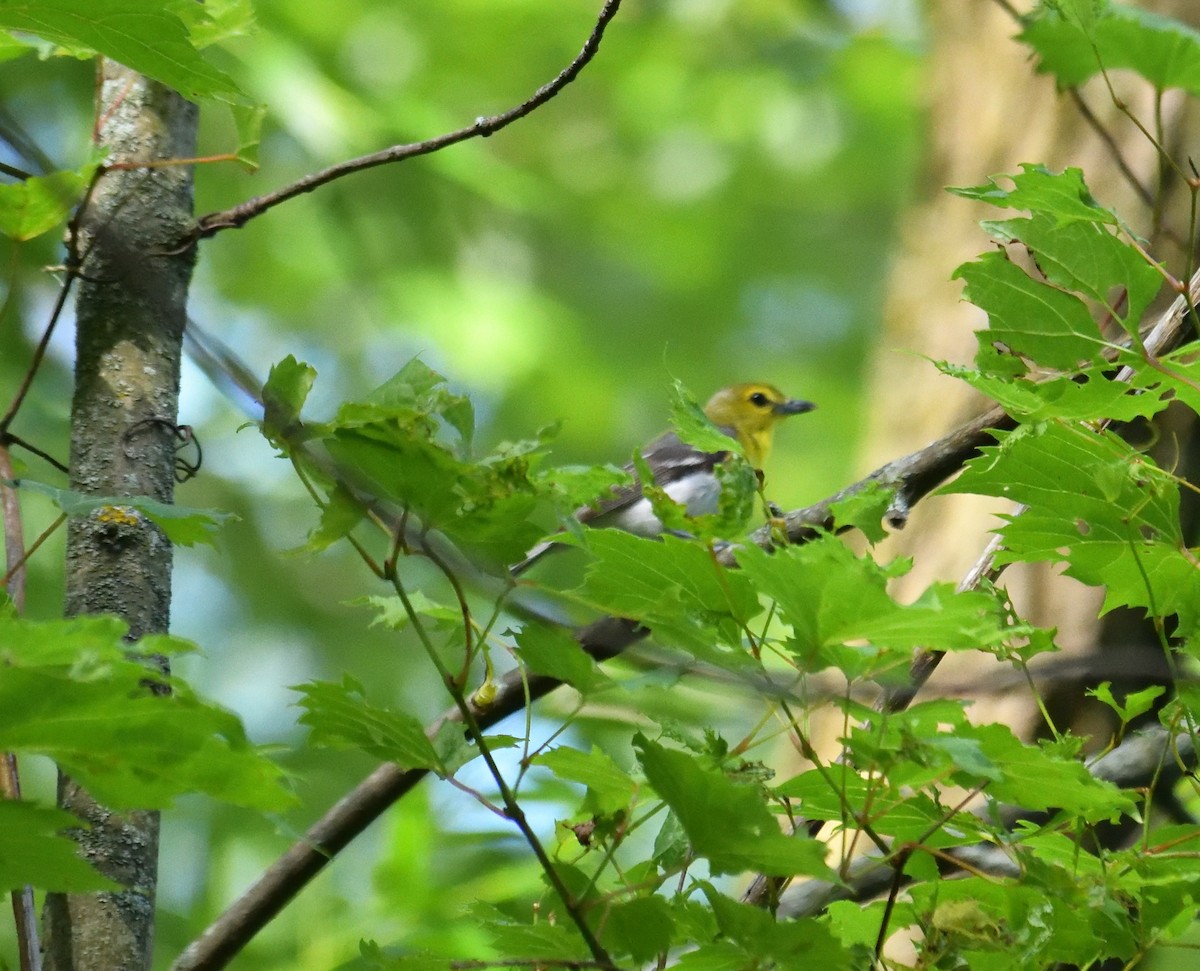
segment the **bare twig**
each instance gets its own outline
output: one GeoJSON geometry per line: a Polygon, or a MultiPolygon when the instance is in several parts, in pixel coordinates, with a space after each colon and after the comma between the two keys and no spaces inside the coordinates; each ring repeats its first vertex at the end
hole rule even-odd
{"type": "Polygon", "coordinates": [[[549,101],[578,76],[598,51],[605,30],[620,6],[620,0],[605,0],[594,27],[579,53],[555,78],[538,89],[529,99],[501,114],[477,118],[471,125],[424,141],[394,146],[331,166],[272,192],[249,200],[227,210],[210,213],[199,219],[192,240],[211,236],[222,230],[236,228],[282,203],[342,177],[371,168],[435,152],[454,144],[478,137],[487,137],[529,114],[549,101]]]}

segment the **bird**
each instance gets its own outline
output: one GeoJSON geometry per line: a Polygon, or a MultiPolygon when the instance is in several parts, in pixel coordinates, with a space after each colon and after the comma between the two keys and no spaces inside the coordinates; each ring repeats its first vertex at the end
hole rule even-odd
{"type": "MultiPolygon", "coordinates": [[[[704,414],[720,431],[738,442],[747,461],[760,474],[771,447],[776,426],[789,416],[810,412],[817,406],[808,400],[789,398],[773,385],[758,381],[731,385],[716,392],[703,407],[704,414]]],[[[714,470],[731,456],[728,450],[705,452],[681,440],[675,432],[669,430],[641,449],[641,456],[652,472],[654,482],[674,501],[684,506],[690,518],[716,512],[721,485],[714,470]]],[[[576,520],[593,527],[609,527],[648,537],[662,534],[663,526],[643,492],[635,467],[631,464],[624,468],[634,479],[630,483],[613,487],[610,495],[575,511],[576,520]]],[[[517,577],[548,552],[562,545],[550,538],[529,550],[524,559],[510,567],[510,574],[517,577]]]]}

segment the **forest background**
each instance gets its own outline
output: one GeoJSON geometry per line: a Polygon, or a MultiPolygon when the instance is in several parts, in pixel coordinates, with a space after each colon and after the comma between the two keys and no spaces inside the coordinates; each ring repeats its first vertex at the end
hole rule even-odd
{"type": "MultiPolygon", "coordinates": [[[[550,452],[556,464],[620,462],[667,423],[674,379],[700,397],[730,381],[765,380],[818,403],[819,411],[784,426],[767,471],[768,497],[785,510],[816,502],[886,461],[922,445],[983,407],[919,355],[967,359],[984,314],[962,303],[953,270],[989,245],[978,203],[943,193],[944,184],[974,185],[1026,162],[1084,164],[1105,155],[1088,144],[1028,144],[1052,118],[1079,113],[1050,77],[1035,74],[1012,15],[1001,4],[962,3],[960,13],[896,3],[675,2],[626,6],[608,27],[599,55],[556,98],[502,132],[334,182],[201,245],[188,313],[260,377],[290,353],[320,374],[304,414],[325,417],[418,357],[474,401],[477,440],[485,449],[561,421],[550,452]],[[922,281],[920,310],[904,291],[922,281]]],[[[176,551],[171,631],[201,648],[175,660],[174,672],[240,716],[254,742],[271,745],[299,791],[298,808],[266,815],[185,796],[165,816],[156,951],[163,967],[327,806],[376,765],[367,753],[308,746],[293,685],[355,672],[374,700],[432,719],[447,702],[429,691],[423,658],[376,625],[358,601],[373,591],[359,559],[345,546],[297,555],[316,519],[309,496],[248,422],[259,414],[243,395],[185,363],[179,412],[204,448],[202,472],[177,489],[181,505],[232,512],[214,543],[176,551]]],[[[577,3],[293,4],[265,0],[209,57],[266,109],[256,173],[230,160],[196,166],[196,213],[220,210],[346,157],[451,131],[520,103],[565,66],[593,27],[597,11],[577,3]]],[[[538,879],[518,836],[442,782],[421,786],[363,835],[252,943],[247,966],[329,968],[350,960],[364,938],[469,955],[480,931],[457,918],[474,900],[534,896],[538,879]]],[[[14,166],[42,157],[48,171],[83,163],[91,148],[95,65],[13,48],[0,66],[3,121],[14,166]],[[22,131],[38,148],[22,153],[22,131]]],[[[39,268],[63,263],[61,240],[53,234],[8,242],[0,381],[18,387],[59,290],[39,268]]],[[[19,430],[50,454],[65,454],[73,352],[70,327],[59,326],[19,430]]],[[[57,617],[64,596],[59,533],[29,562],[27,616],[57,617]]],[[[715,690],[674,698],[688,724],[738,727],[738,702],[715,690]]],[[[201,112],[200,155],[232,152],[240,137],[228,112],[201,112]]],[[[562,782],[547,777],[527,797],[540,826],[567,815],[562,782]]],[[[54,504],[34,496],[26,505],[31,536],[56,519],[54,504]]],[[[50,765],[33,759],[23,769],[29,792],[53,790],[50,765]]],[[[607,739],[602,717],[575,723],[581,739],[607,739]]],[[[1158,164],[1126,123],[1135,163],[1158,164]]],[[[216,8],[235,26],[246,8],[233,2],[216,8]]],[[[1096,182],[1122,180],[1110,157],[1096,182]]],[[[932,572],[953,582],[962,570],[945,563],[932,572]]],[[[1091,102],[1106,112],[1102,87],[1091,102]]]]}

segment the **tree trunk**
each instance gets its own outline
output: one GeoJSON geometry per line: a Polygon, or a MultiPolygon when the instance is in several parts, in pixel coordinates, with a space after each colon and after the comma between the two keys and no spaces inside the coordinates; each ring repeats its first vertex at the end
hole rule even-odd
{"type": "MultiPolygon", "coordinates": [[[[82,263],[78,298],[76,382],[71,415],[71,488],[88,495],[146,496],[168,503],[173,498],[175,437],[181,348],[194,249],[178,249],[192,218],[192,175],[190,165],[111,170],[100,180],[80,222],[76,250],[82,263]]],[[[82,853],[101,871],[127,888],[116,893],[48,895],[45,908],[46,966],[54,971],[132,971],[151,967],[158,842],[158,813],[146,811],[115,813],[99,805],[71,778],[59,777],[59,802],[88,825],[76,833],[82,853]]],[[[72,519],[68,536],[66,614],[115,613],[129,622],[131,639],[168,630],[172,548],[159,529],[132,510],[109,507],[72,519]]],[[[109,165],[194,157],[197,109],[173,92],[112,62],[101,62],[96,127],[109,165]]]]}
{"type": "MultiPolygon", "coordinates": [[[[978,221],[1014,216],[947,194],[943,187],[979,185],[992,175],[1017,172],[1022,163],[1043,163],[1054,170],[1080,166],[1096,199],[1120,213],[1138,233],[1152,239],[1152,252],[1179,273],[1185,264],[1116,163],[1111,147],[1099,137],[1070,93],[1059,93],[1051,76],[1034,73],[1029,49],[1014,39],[1021,25],[994,0],[956,0],[930,6],[930,155],[919,196],[904,216],[885,303],[884,335],[871,368],[870,427],[862,466],[868,469],[926,444],[987,405],[964,384],[939,374],[923,357],[969,364],[978,346],[973,332],[987,326],[984,313],[961,299],[962,282],[949,279],[955,267],[994,246],[978,221]]],[[[1011,511],[1011,505],[973,496],[945,496],[921,503],[907,528],[882,546],[883,556],[913,556],[916,568],[903,582],[901,596],[912,596],[936,579],[959,581],[979,556],[998,522],[993,513],[1011,511]]],[[[1037,623],[1057,627],[1059,645],[1067,652],[1091,652],[1099,642],[1100,592],[1065,578],[1048,566],[1019,564],[1006,568],[1002,581],[1023,615],[1037,623]]],[[[977,698],[972,714],[1037,731],[1037,718],[1023,681],[984,658],[965,654],[946,657],[930,687],[977,698]]],[[[1143,135],[1117,109],[1099,77],[1084,86],[1079,97],[1113,138],[1121,156],[1151,194],[1166,194],[1166,222],[1178,239],[1188,239],[1187,208],[1180,179],[1160,187],[1158,155],[1143,135]]],[[[1117,680],[1129,670],[1132,654],[1079,664],[1048,656],[1047,682],[1069,681],[1061,728],[1078,714],[1080,680],[1117,680]]],[[[1117,93],[1144,122],[1153,122],[1152,89],[1140,79],[1120,70],[1111,76],[1117,93]]],[[[1186,111],[1196,112],[1177,91],[1163,101],[1167,151],[1178,146],[1186,111]]],[[[1200,17],[1193,0],[1159,0],[1145,5],[1194,25],[1200,17]]],[[[1156,639],[1133,665],[1144,675],[1166,674],[1156,639]]]]}

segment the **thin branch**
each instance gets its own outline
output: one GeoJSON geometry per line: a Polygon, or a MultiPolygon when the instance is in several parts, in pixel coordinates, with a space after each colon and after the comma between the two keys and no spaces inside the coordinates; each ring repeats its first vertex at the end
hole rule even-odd
{"type": "Polygon", "coordinates": [[[1082,94],[1076,85],[1067,89],[1067,93],[1083,119],[1104,144],[1117,168],[1125,178],[1127,183],[1148,210],[1154,210],[1154,198],[1150,190],[1142,183],[1125,158],[1116,139],[1091,110],[1083,98],[1082,94]]]}
{"type": "Polygon", "coordinates": [[[71,287],[79,275],[78,270],[86,256],[78,252],[79,227],[100,179],[104,173],[103,167],[98,167],[81,201],[68,225],[68,246],[67,276],[59,290],[49,320],[19,387],[6,412],[0,420],[0,436],[6,435],[32,385],[49,345],[50,339],[63,312],[71,287]]]}
{"type": "MultiPolygon", "coordinates": [[[[1186,732],[1174,734],[1160,727],[1128,737],[1114,749],[1086,767],[1095,779],[1110,782],[1122,789],[1142,788],[1161,775],[1159,785],[1172,785],[1185,768],[1193,768],[1197,762],[1197,753],[1190,735],[1186,732]],[[1171,772],[1161,772],[1164,765],[1172,766],[1171,772]]],[[[807,881],[792,887],[781,902],[777,916],[795,919],[816,915],[837,900],[867,901],[886,891],[895,879],[895,872],[890,863],[877,857],[863,856],[851,861],[844,884],[837,885],[818,880],[807,881]]],[[[1006,877],[1017,877],[1020,873],[1011,853],[1011,844],[976,844],[945,850],[948,872],[960,869],[1006,877]]],[[[1009,814],[1013,825],[1028,816],[1014,812],[1009,814]]],[[[912,881],[905,875],[902,881],[906,884],[912,881]]]]}
{"type": "MultiPolygon", "coordinates": [[[[959,471],[982,447],[994,443],[993,431],[1012,430],[1018,423],[997,405],[922,449],[887,464],[829,498],[805,508],[789,512],[785,518],[785,533],[790,543],[807,542],[818,532],[835,528],[832,509],[835,504],[873,487],[895,490],[885,517],[891,528],[903,528],[913,507],[933,490],[959,471]]],[[[1200,299],[1200,270],[1191,277],[1187,292],[1179,295],[1141,342],[1147,357],[1157,357],[1178,347],[1189,333],[1185,322],[1190,310],[1200,299]]],[[[758,545],[769,548],[771,544],[771,529],[763,526],[750,539],[758,545]]],[[[1128,382],[1133,374],[1132,366],[1121,369],[1114,380],[1128,382]]]]}
{"type": "MultiPolygon", "coordinates": [[[[0,443],[0,518],[4,528],[6,571],[3,587],[18,615],[24,611],[27,551],[25,545],[19,498],[13,482],[15,475],[8,447],[0,443]]],[[[32,887],[24,886],[11,890],[11,900],[21,971],[40,971],[41,961],[37,916],[32,887]]],[[[0,798],[21,799],[19,767],[15,753],[3,752],[0,756],[0,798]]]]}
{"type": "Polygon", "coordinates": [[[472,138],[489,136],[531,113],[549,101],[574,80],[597,53],[605,30],[620,6],[620,0],[605,0],[594,27],[579,53],[555,78],[538,89],[529,99],[501,114],[478,118],[469,126],[420,142],[393,146],[364,156],[342,162],[302,178],[273,192],[252,199],[226,210],[207,214],[198,221],[192,240],[209,237],[224,229],[238,228],[280,204],[342,177],[377,166],[389,164],[432,153],[472,138]]]}
{"type": "Polygon", "coordinates": [[[23,612],[26,574],[24,566],[27,555],[25,548],[19,498],[15,484],[15,473],[9,449],[0,439],[0,519],[3,525],[5,544],[5,589],[18,614],[23,612]]]}
{"type": "Polygon", "coordinates": [[[9,444],[17,446],[41,458],[53,467],[64,474],[69,474],[69,469],[66,464],[57,459],[47,452],[17,436],[9,432],[4,437],[9,444]]]}
{"type": "MultiPolygon", "coordinates": [[[[264,872],[262,876],[181,954],[171,967],[171,971],[212,971],[222,968],[324,868],[344,847],[427,775],[424,769],[405,770],[392,763],[381,765],[328,811],[307,833],[264,872]]],[[[481,728],[488,728],[561,685],[559,680],[512,670],[498,680],[495,701],[485,709],[471,704],[472,713],[481,728]]],[[[616,656],[648,633],[631,622],[607,617],[577,632],[578,643],[598,661],[616,656]]],[[[426,729],[432,738],[446,722],[461,722],[461,711],[452,706],[426,729]]]]}

